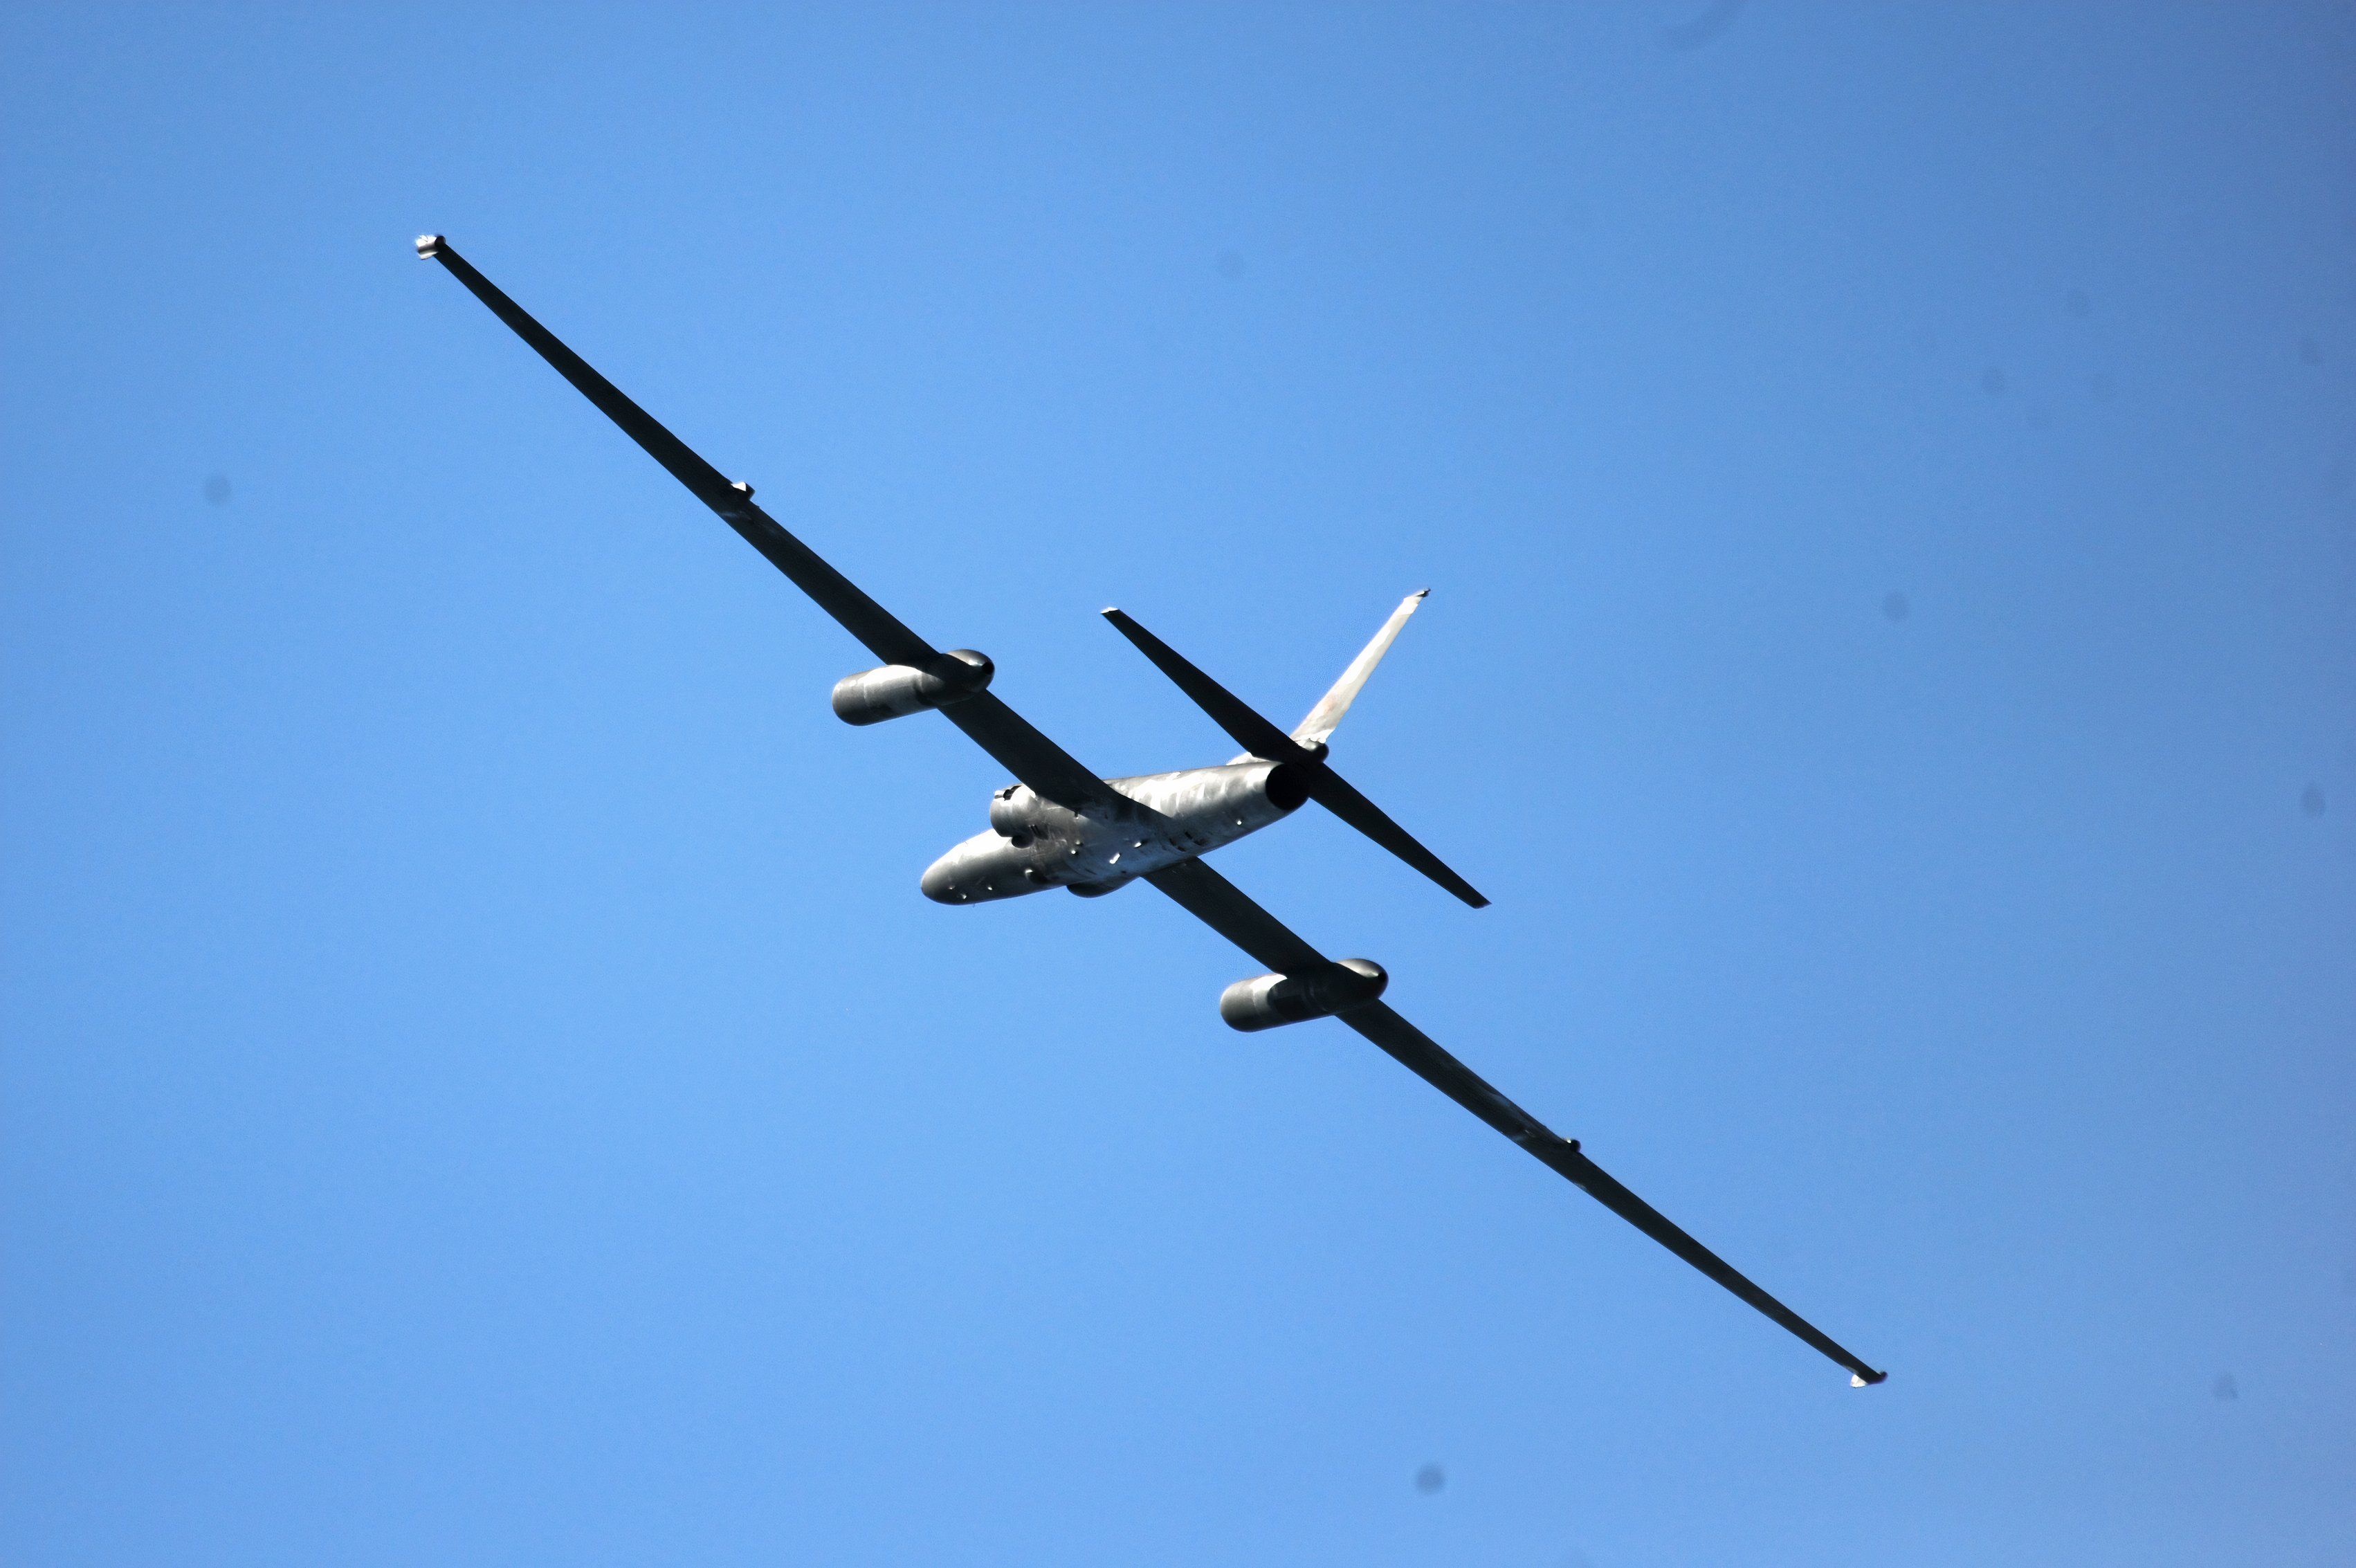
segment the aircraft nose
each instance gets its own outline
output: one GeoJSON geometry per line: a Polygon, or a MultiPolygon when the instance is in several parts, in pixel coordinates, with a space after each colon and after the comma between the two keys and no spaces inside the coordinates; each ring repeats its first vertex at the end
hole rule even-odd
{"type": "Polygon", "coordinates": [[[937,859],[926,871],[920,880],[921,892],[930,900],[946,904],[953,904],[964,901],[957,887],[957,867],[952,864],[956,857],[952,854],[937,859]]]}

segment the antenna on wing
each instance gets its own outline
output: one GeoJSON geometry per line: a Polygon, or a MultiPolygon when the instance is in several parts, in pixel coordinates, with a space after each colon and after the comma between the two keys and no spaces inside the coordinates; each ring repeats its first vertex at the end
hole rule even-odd
{"type": "Polygon", "coordinates": [[[1104,617],[1252,756],[1297,767],[1308,796],[1472,908],[1486,907],[1488,899],[1329,768],[1325,740],[1423,595],[1419,592],[1402,603],[1375,639],[1292,736],[1287,735],[1118,608],[1104,609],[1104,617]]]}

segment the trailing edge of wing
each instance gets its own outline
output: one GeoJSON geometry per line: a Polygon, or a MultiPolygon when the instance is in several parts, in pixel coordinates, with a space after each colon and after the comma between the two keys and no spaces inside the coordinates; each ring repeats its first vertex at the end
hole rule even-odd
{"type": "MultiPolygon", "coordinates": [[[[1347,1009],[1338,1018],[1471,1112],[1683,1260],[1866,1384],[1880,1383],[1887,1374],[1870,1367],[1719,1258],[1589,1159],[1577,1142],[1559,1137],[1381,1001],[1347,1009]]],[[[1146,880],[1273,972],[1288,972],[1323,964],[1325,957],[1198,858],[1147,874],[1146,880]]]]}
{"type": "MultiPolygon", "coordinates": [[[[733,483],[588,364],[458,254],[441,235],[427,235],[417,241],[418,254],[439,263],[601,412],[855,638],[887,662],[924,665],[939,657],[937,651],[755,504],[750,485],[733,483]]],[[[1116,799],[1101,780],[994,695],[985,692],[938,710],[1016,777],[1047,798],[1069,806],[1116,799]]]]}

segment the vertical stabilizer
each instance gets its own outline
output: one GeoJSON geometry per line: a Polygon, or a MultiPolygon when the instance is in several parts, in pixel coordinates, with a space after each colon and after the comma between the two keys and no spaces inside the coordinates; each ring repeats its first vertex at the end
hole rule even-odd
{"type": "Polygon", "coordinates": [[[1403,599],[1379,630],[1291,735],[1293,740],[1303,747],[1313,748],[1323,743],[1337,727],[1355,699],[1405,624],[1430,592],[1421,589],[1403,599]]]}
{"type": "MultiPolygon", "coordinates": [[[[1331,769],[1322,740],[1306,746],[1277,727],[1121,610],[1108,607],[1103,616],[1246,750],[1236,761],[1263,758],[1297,770],[1294,775],[1304,793],[1474,908],[1485,906],[1489,900],[1331,769]]],[[[1298,732],[1308,736],[1316,725],[1328,734],[1408,614],[1424,596],[1420,592],[1401,604],[1382,630],[1298,732]]]]}

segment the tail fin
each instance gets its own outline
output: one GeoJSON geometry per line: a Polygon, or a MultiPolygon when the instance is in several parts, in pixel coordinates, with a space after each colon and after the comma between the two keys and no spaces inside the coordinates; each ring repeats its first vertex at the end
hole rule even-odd
{"type": "Polygon", "coordinates": [[[1362,650],[1338,680],[1292,733],[1292,740],[1307,749],[1325,742],[1339,725],[1356,696],[1407,621],[1428,595],[1429,589],[1417,591],[1402,600],[1370,642],[1362,650]]]}
{"type": "MultiPolygon", "coordinates": [[[[1108,608],[1103,615],[1252,756],[1294,766],[1308,796],[1473,908],[1484,907],[1489,900],[1330,768],[1323,741],[1306,746],[1283,732],[1118,608],[1108,608]]],[[[1333,705],[1335,721],[1420,595],[1405,603],[1318,710],[1333,705]]]]}

